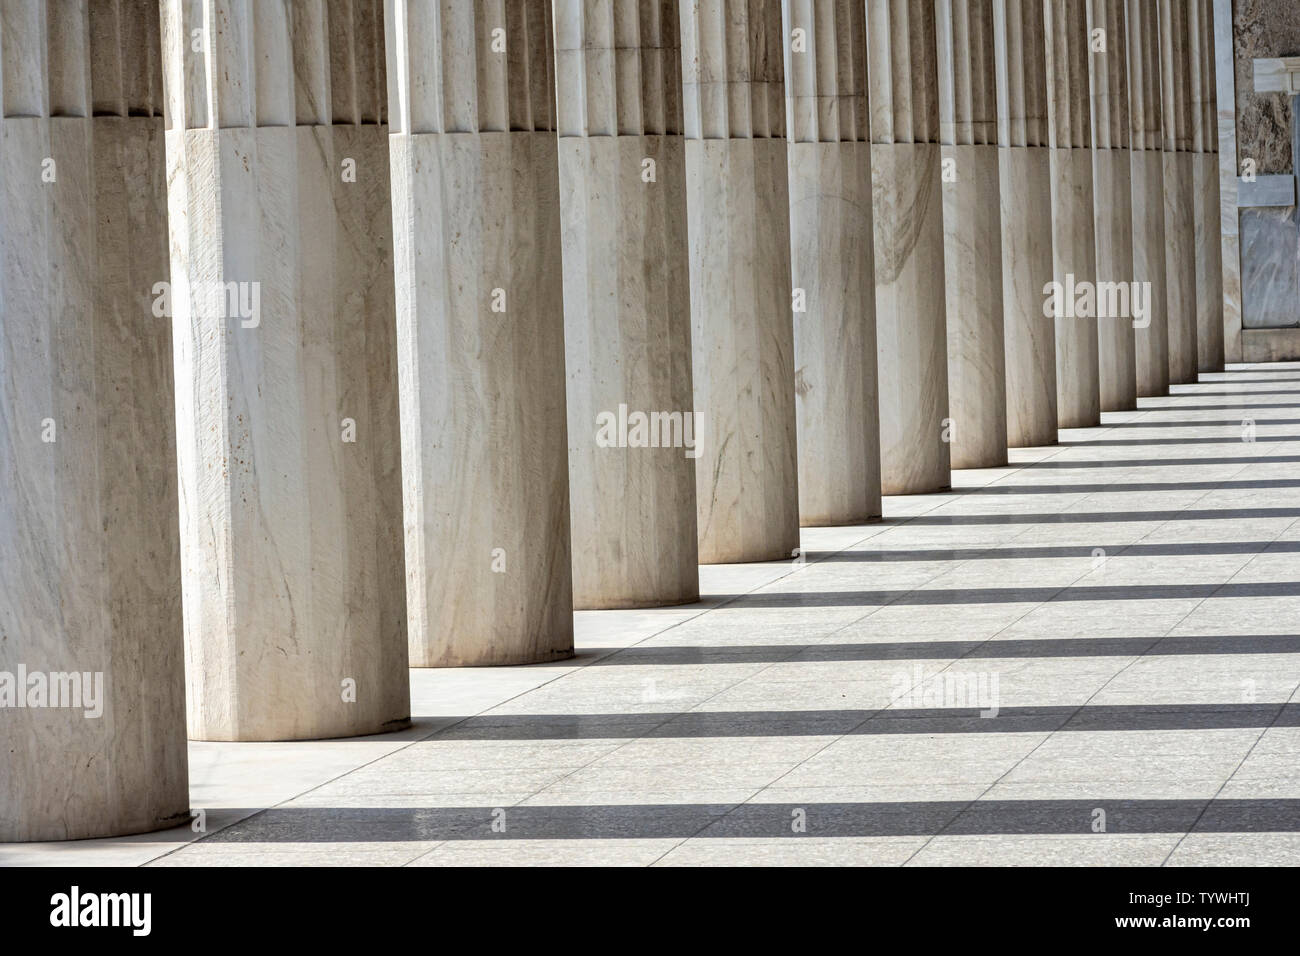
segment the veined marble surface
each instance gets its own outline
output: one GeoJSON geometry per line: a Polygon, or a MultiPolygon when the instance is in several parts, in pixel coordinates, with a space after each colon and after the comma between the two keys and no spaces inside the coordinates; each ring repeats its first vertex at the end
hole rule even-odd
{"type": "Polygon", "coordinates": [[[882,492],[887,495],[927,493],[948,487],[950,482],[950,448],[944,438],[949,422],[945,289],[939,278],[944,274],[943,210],[940,145],[934,143],[872,144],[872,163],[877,336],[880,397],[882,492]]]}
{"type": "MultiPolygon", "coordinates": [[[[1053,238],[1053,280],[1068,289],[1070,284],[1096,283],[1097,271],[1093,197],[1092,150],[1078,147],[1051,149],[1050,156],[1051,203],[1053,238]]],[[[1056,316],[1055,329],[1058,407],[1058,425],[1063,428],[1096,426],[1100,420],[1098,349],[1098,323],[1096,318],[1082,315],[1056,316]]]]}
{"type": "Polygon", "coordinates": [[[790,249],[787,141],[783,138],[688,139],[686,143],[692,331],[692,372],[696,409],[704,415],[696,463],[699,559],[704,564],[790,559],[799,545],[799,507],[790,249]]]}
{"type": "Polygon", "coordinates": [[[1134,281],[1150,284],[1150,322],[1147,327],[1135,329],[1138,397],[1162,396],[1168,393],[1170,383],[1167,278],[1165,235],[1164,163],[1162,151],[1134,149],[1131,153],[1134,281]]]}
{"type": "Polygon", "coordinates": [[[951,162],[955,180],[942,183],[948,378],[951,468],[996,468],[1006,464],[1008,423],[1002,278],[999,151],[996,145],[942,145],[943,162],[951,162]]]}
{"type": "Polygon", "coordinates": [[[667,448],[600,443],[597,422],[602,413],[618,417],[621,404],[634,414],[671,413],[680,421],[693,414],[684,142],[681,136],[566,136],[558,139],[563,254],[568,435],[572,538],[583,544],[573,552],[573,599],[575,608],[627,608],[688,603],[698,598],[694,451],[669,442],[695,435],[654,435],[656,445],[667,439],[667,448]],[[655,162],[655,181],[642,181],[644,159],[655,162]]]}
{"type": "Polygon", "coordinates": [[[800,523],[805,526],[856,524],[878,519],[881,513],[880,451],[871,194],[871,147],[868,142],[790,143],[789,153],[791,247],[793,287],[804,300],[804,310],[794,312],[795,398],[798,440],[800,523]]]}
{"type": "Polygon", "coordinates": [[[425,667],[522,663],[559,659],[572,654],[572,595],[560,218],[556,136],[551,131],[404,134],[391,137],[407,582],[412,665],[425,667]]]}
{"type": "Polygon", "coordinates": [[[1166,251],[1170,384],[1192,383],[1197,380],[1198,358],[1197,335],[1197,286],[1195,253],[1194,184],[1194,158],[1190,152],[1162,152],[1164,168],[1165,245],[1166,251]]]}
{"type": "MultiPolygon", "coordinates": [[[[1130,150],[1122,148],[1096,150],[1093,157],[1094,193],[1098,282],[1130,283],[1134,281],[1133,246],[1133,217],[1130,150]]],[[[1126,411],[1136,408],[1137,390],[1134,317],[1130,315],[1098,316],[1098,358],[1101,411],[1126,411]]]]}
{"type": "MultiPolygon", "coordinates": [[[[5,707],[0,713],[0,842],[75,839],[143,832],[173,826],[189,818],[171,333],[167,320],[152,315],[153,283],[167,281],[166,186],[161,117],[0,117],[0,472],[0,669],[17,683],[19,669],[43,675],[76,672],[83,691],[63,706],[5,707]],[[55,180],[41,180],[46,158],[54,160],[55,180]]],[[[14,690],[30,702],[25,679],[14,690]]]]}

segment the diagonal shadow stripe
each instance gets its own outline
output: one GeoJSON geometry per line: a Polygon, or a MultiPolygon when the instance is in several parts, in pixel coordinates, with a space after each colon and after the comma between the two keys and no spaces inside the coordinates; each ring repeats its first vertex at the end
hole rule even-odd
{"type": "Polygon", "coordinates": [[[1188,491],[1283,488],[1300,488],[1300,479],[1290,478],[1220,480],[1153,482],[1125,482],[1049,485],[1021,485],[999,484],[976,487],[955,489],[946,493],[967,497],[976,497],[992,495],[1075,494],[1138,492],[1188,491]]]}
{"type": "Polygon", "coordinates": [[[399,842],[464,840],[619,839],[861,837],[999,834],[1090,834],[1098,809],[1104,810],[1107,834],[1214,832],[1300,832],[1300,799],[1139,800],[1095,799],[797,803],[580,805],[424,808],[271,808],[204,838],[202,844],[278,843],[399,842]],[[807,830],[799,834],[791,824],[799,818],[807,830]]]}
{"type": "MultiPolygon", "coordinates": [[[[804,557],[811,562],[887,563],[898,562],[950,562],[978,560],[1015,560],[1053,558],[1094,558],[1095,545],[1083,546],[1029,546],[1010,548],[985,547],[981,548],[819,552],[810,550],[804,557]]],[[[1300,552],[1300,541],[1212,542],[1171,542],[1156,544],[1130,544],[1100,545],[1112,557],[1124,557],[1243,554],[1290,553],[1300,552]]]]}
{"type": "Polygon", "coordinates": [[[1072,512],[1021,514],[923,515],[905,518],[886,518],[882,524],[889,525],[941,526],[974,525],[1080,523],[1107,523],[1140,521],[1159,522],[1198,520],[1238,520],[1252,518],[1283,518],[1294,519],[1300,516],[1300,508],[1248,508],[1244,509],[1194,509],[1133,512],[1072,512]]]}
{"type": "Polygon", "coordinates": [[[728,664],[803,663],[846,661],[988,659],[1104,657],[1300,653],[1300,635],[1231,635],[1221,636],[1081,638],[975,641],[931,641],[774,645],[672,646],[641,645],[628,648],[582,648],[581,656],[602,655],[592,666],[658,666],[728,664]]]}
{"type": "Polygon", "coordinates": [[[1042,461],[1013,463],[1010,467],[1028,469],[1049,469],[1086,470],[1108,468],[1134,468],[1170,466],[1185,467],[1225,464],[1230,465],[1300,463],[1300,456],[1285,455],[1275,456],[1261,456],[1233,456],[1201,457],[1190,458],[1173,456],[1158,458],[1134,459],[1090,460],[1047,459],[1042,461]]]}
{"type": "Polygon", "coordinates": [[[586,739],[815,736],[994,733],[1074,731],[1129,731],[1254,728],[1300,726],[1300,704],[1264,703],[1258,704],[1113,705],[1000,707],[996,716],[982,717],[979,708],[878,709],[747,711],[710,711],[529,715],[492,713],[465,718],[431,736],[428,740],[577,740],[586,739]]]}

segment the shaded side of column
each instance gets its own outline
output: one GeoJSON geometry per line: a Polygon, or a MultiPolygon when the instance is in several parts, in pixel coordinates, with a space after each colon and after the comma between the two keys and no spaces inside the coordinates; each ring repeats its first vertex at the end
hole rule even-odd
{"type": "Polygon", "coordinates": [[[1237,176],[1236,82],[1234,73],[1233,0],[1211,0],[1213,19],[1212,75],[1214,86],[1220,197],[1220,244],[1224,350],[1225,362],[1242,362],[1242,288],[1239,219],[1237,201],[1237,176]]]}
{"type": "Polygon", "coordinates": [[[393,300],[389,286],[392,240],[382,90],[380,7],[376,0],[292,4],[226,0],[205,4],[169,0],[162,6],[178,436],[190,736],[224,740],[313,739],[375,733],[404,727],[409,719],[393,300]]]}
{"type": "Polygon", "coordinates": [[[1002,233],[1000,205],[993,0],[940,0],[936,5],[943,210],[948,383],[950,427],[947,431],[952,468],[995,468],[1007,463],[1007,403],[1002,276],[1002,233]]]}
{"type": "Polygon", "coordinates": [[[1192,53],[1192,144],[1196,294],[1198,371],[1223,371],[1225,360],[1224,309],[1224,275],[1221,242],[1221,222],[1213,9],[1213,0],[1188,0],[1189,43],[1192,53]]]}
{"type": "Polygon", "coordinates": [[[873,213],[881,440],[882,492],[887,495],[934,492],[949,487],[951,459],[945,432],[952,424],[949,417],[945,288],[939,277],[944,274],[942,159],[939,137],[937,53],[934,4],[929,0],[866,0],[870,131],[872,146],[873,213]]]}
{"type": "Polygon", "coordinates": [[[168,272],[158,6],[146,0],[102,2],[10,0],[0,18],[0,428],[0,603],[0,842],[106,837],[168,828],[189,818],[171,333],[165,318],[153,311],[155,292],[166,287],[168,272]]]}
{"type": "Polygon", "coordinates": [[[1141,287],[1134,283],[1129,101],[1124,0],[1088,0],[1090,50],[1094,193],[1094,216],[1096,232],[1099,393],[1102,412],[1136,409],[1137,387],[1134,325],[1143,323],[1148,306],[1141,287]]]}
{"type": "Polygon", "coordinates": [[[411,661],[415,667],[515,664],[561,659],[572,655],[572,577],[564,366],[563,289],[553,46],[549,5],[422,1],[386,5],[403,479],[411,661]]]}
{"type": "Polygon", "coordinates": [[[1196,382],[1198,368],[1197,322],[1198,318],[1195,243],[1195,162],[1192,152],[1192,77],[1189,47],[1188,0],[1158,0],[1159,16],[1164,184],[1165,240],[1166,254],[1170,384],[1196,382]]]}
{"type": "Polygon", "coordinates": [[[568,408],[568,435],[573,551],[573,599],[575,608],[642,607],[688,603],[699,599],[697,550],[685,165],[681,118],[680,27],[676,0],[650,5],[628,0],[592,4],[576,0],[559,0],[554,4],[568,408]]]}
{"type": "Polygon", "coordinates": [[[1043,304],[1053,274],[1050,166],[1048,143],[1045,43],[1042,0],[994,0],[994,46],[997,86],[1002,283],[1007,411],[1007,442],[1010,447],[1048,446],[1057,442],[1057,395],[1055,319],[1043,304]]]}
{"type": "Polygon", "coordinates": [[[696,463],[699,557],[702,564],[788,559],[799,546],[799,509],[786,129],[784,113],[781,8],[778,0],[680,0],[692,327],[692,372],[696,410],[703,415],[696,463]]]}
{"type": "Polygon", "coordinates": [[[791,250],[794,311],[795,398],[798,440],[800,522],[805,526],[858,524],[881,517],[880,455],[871,202],[871,164],[866,95],[865,9],[859,0],[787,0],[783,3],[789,161],[791,250]]]}
{"type": "Polygon", "coordinates": [[[1089,39],[1085,5],[1073,0],[1044,0],[1048,101],[1048,124],[1051,166],[1051,201],[1053,232],[1053,285],[1049,305],[1055,317],[1058,406],[1058,425],[1063,428],[1091,427],[1100,423],[1100,405],[1096,295],[1097,274],[1089,74],[1089,39]]]}
{"type": "Polygon", "coordinates": [[[1135,348],[1138,396],[1163,396],[1169,389],[1169,322],[1165,236],[1165,215],[1163,133],[1158,15],[1156,5],[1148,0],[1126,0],[1127,62],[1129,82],[1130,143],[1134,279],[1147,302],[1149,315],[1135,324],[1135,348]]]}

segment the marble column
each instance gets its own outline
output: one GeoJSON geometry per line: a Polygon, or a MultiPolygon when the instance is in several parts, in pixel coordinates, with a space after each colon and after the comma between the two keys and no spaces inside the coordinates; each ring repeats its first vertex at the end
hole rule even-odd
{"type": "Polygon", "coordinates": [[[799,506],[786,130],[784,111],[781,0],[680,0],[692,327],[692,365],[695,408],[701,416],[696,463],[699,557],[703,564],[789,559],[799,546],[799,506]]]}
{"type": "Polygon", "coordinates": [[[1153,0],[1126,0],[1127,64],[1129,80],[1129,107],[1134,280],[1144,291],[1150,315],[1135,327],[1135,349],[1138,395],[1144,397],[1165,395],[1169,388],[1169,337],[1165,227],[1163,131],[1158,14],[1153,0]]]}
{"type": "Polygon", "coordinates": [[[871,201],[871,162],[866,96],[865,8],[860,0],[785,0],[782,5],[785,33],[785,70],[789,164],[791,250],[794,314],[795,398],[798,440],[800,522],[805,526],[859,524],[881,517],[880,457],[871,201]]]}
{"type": "Polygon", "coordinates": [[[300,3],[277,0],[165,0],[162,13],[178,435],[181,531],[190,735],[198,739],[243,740],[313,739],[376,733],[406,727],[409,713],[401,528],[396,366],[386,130],[383,124],[380,10],[377,0],[300,3]]]}
{"type": "Polygon", "coordinates": [[[466,0],[409,0],[385,5],[389,90],[403,487],[411,661],[414,666],[498,665],[548,661],[572,656],[572,582],[565,383],[563,287],[552,30],[549,4],[484,4],[466,0]]]}
{"type": "Polygon", "coordinates": [[[692,397],[684,139],[682,135],[679,24],[676,0],[647,5],[631,0],[555,0],[554,4],[568,411],[568,435],[572,538],[581,545],[573,551],[573,601],[576,608],[626,608],[689,603],[698,599],[694,448],[692,397]],[[620,421],[630,421],[626,441],[620,441],[620,421]]]}
{"type": "Polygon", "coordinates": [[[1057,395],[1055,319],[1043,313],[1044,287],[1053,280],[1050,166],[1047,131],[1045,39],[1042,0],[994,0],[994,50],[997,85],[999,180],[1007,410],[1007,440],[1010,447],[1046,446],[1057,443],[1057,395]]]}
{"type": "Polygon", "coordinates": [[[1003,305],[999,164],[993,0],[938,0],[935,6],[938,60],[940,135],[941,142],[948,383],[951,427],[948,432],[952,468],[994,468],[1007,463],[1007,399],[1003,305]]]}
{"type": "Polygon", "coordinates": [[[1098,354],[1100,407],[1103,412],[1136,409],[1137,387],[1134,325],[1145,322],[1147,306],[1139,288],[1137,298],[1133,294],[1133,223],[1130,137],[1125,0],[1088,0],[1093,151],[1094,213],[1096,231],[1098,354]]]}
{"type": "Polygon", "coordinates": [[[1224,311],[1224,283],[1222,251],[1214,39],[1213,0],[1188,0],[1189,43],[1192,53],[1192,150],[1194,209],[1194,253],[1196,284],[1198,369],[1207,372],[1223,371],[1225,360],[1224,311]]]}
{"type": "Polygon", "coordinates": [[[1095,293],[1090,306],[1086,289],[1095,285],[1097,274],[1089,78],[1089,39],[1085,4],[1072,0],[1043,0],[1047,74],[1054,292],[1044,308],[1054,311],[1056,323],[1056,359],[1059,427],[1068,428],[1096,426],[1100,421],[1098,323],[1095,314],[1095,293]]]}
{"type": "Polygon", "coordinates": [[[1175,384],[1196,382],[1198,374],[1196,263],[1195,254],[1195,161],[1191,152],[1191,69],[1188,45],[1188,0],[1158,0],[1159,14],[1165,221],[1170,383],[1175,384]]]}
{"type": "Polygon", "coordinates": [[[1234,70],[1233,0],[1212,0],[1213,53],[1212,74],[1214,89],[1220,200],[1220,241],[1224,350],[1225,362],[1239,363],[1243,361],[1242,332],[1242,285],[1237,187],[1238,181],[1236,116],[1237,112],[1236,81],[1234,70]]]}
{"type": "Polygon", "coordinates": [[[939,135],[937,51],[933,0],[866,0],[870,133],[872,145],[873,218],[883,494],[931,493],[949,487],[951,418],[949,414],[944,266],[942,159],[939,135]]]}
{"type": "Polygon", "coordinates": [[[171,329],[153,310],[154,285],[168,280],[158,4],[143,0],[6,0],[0,7],[0,434],[0,803],[0,842],[94,838],[169,828],[189,819],[171,329]]]}

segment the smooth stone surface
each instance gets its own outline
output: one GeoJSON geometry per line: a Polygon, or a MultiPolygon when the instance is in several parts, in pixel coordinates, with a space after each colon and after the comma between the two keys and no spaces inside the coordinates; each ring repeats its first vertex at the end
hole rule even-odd
{"type": "Polygon", "coordinates": [[[1162,152],[1164,167],[1165,246],[1166,252],[1170,384],[1180,384],[1197,381],[1198,364],[1197,327],[1197,290],[1195,241],[1193,153],[1181,152],[1162,152]]]}
{"type": "Polygon", "coordinates": [[[572,654],[572,591],[557,136],[552,132],[501,132],[395,135],[390,138],[397,279],[397,317],[410,652],[412,666],[436,667],[540,662],[572,654]]]}
{"type": "Polygon", "coordinates": [[[575,608],[643,607],[689,603],[698,599],[694,450],[684,444],[694,436],[690,356],[690,318],[684,144],[680,136],[562,136],[558,142],[563,251],[571,536],[585,544],[573,552],[573,600],[575,608]],[[639,414],[650,423],[637,434],[635,420],[611,447],[608,424],[639,414]],[[655,162],[656,182],[642,181],[643,159],[655,162]]]}
{"type": "MultiPolygon", "coordinates": [[[[1095,149],[1093,160],[1098,289],[1105,283],[1123,283],[1129,290],[1128,313],[1109,316],[1098,314],[1099,395],[1102,411],[1124,411],[1136,408],[1137,388],[1134,322],[1146,322],[1146,317],[1136,318],[1131,284],[1134,280],[1133,247],[1133,214],[1131,184],[1131,158],[1129,149],[1095,149]]],[[[1147,300],[1145,306],[1149,314],[1151,304],[1147,300]]]]}
{"type": "MultiPolygon", "coordinates": [[[[1223,371],[1225,361],[1224,346],[1223,269],[1220,224],[1220,201],[1218,156],[1214,153],[1194,153],[1193,161],[1195,205],[1194,212],[1195,262],[1197,285],[1197,323],[1198,369],[1203,372],[1223,371]]],[[[1300,317],[1300,305],[1296,313],[1300,317]]]]}
{"type": "Polygon", "coordinates": [[[871,194],[871,146],[862,142],[790,143],[789,152],[791,250],[793,287],[803,291],[807,310],[794,312],[795,400],[798,439],[800,523],[805,526],[856,524],[878,519],[881,513],[880,455],[871,194]]]}
{"type": "Polygon", "coordinates": [[[1138,393],[1140,397],[1161,396],[1168,392],[1170,383],[1167,278],[1165,238],[1164,162],[1161,150],[1136,150],[1131,151],[1134,280],[1150,284],[1150,323],[1146,328],[1135,328],[1135,337],[1138,393]]]}
{"type": "Polygon", "coordinates": [[[1051,207],[1050,160],[1047,147],[1008,147],[999,149],[1002,271],[1007,409],[1007,443],[1012,448],[1051,445],[1057,442],[1057,408],[1055,320],[1043,314],[1044,286],[1053,279],[1051,217],[1043,212],[1051,207]]]}
{"type": "MultiPolygon", "coordinates": [[[[1093,197],[1092,150],[1084,148],[1058,148],[1050,150],[1051,170],[1051,203],[1053,238],[1053,280],[1062,285],[1069,299],[1072,279],[1075,288],[1084,283],[1095,283],[1097,274],[1093,197]]],[[[1098,351],[1098,322],[1094,316],[1056,315],[1055,331],[1058,410],[1058,425],[1063,428],[1095,426],[1100,422],[1098,351]]]]}
{"type": "Polygon", "coordinates": [[[159,830],[188,819],[174,402],[170,328],[152,313],[151,287],[168,276],[162,118],[0,117],[0,407],[0,541],[0,669],[26,703],[34,702],[20,668],[51,685],[43,707],[6,705],[0,713],[0,842],[81,839],[159,830]],[[42,182],[43,161],[55,162],[56,180],[42,182]],[[55,675],[76,673],[74,686],[55,675]]]}
{"type": "Polygon", "coordinates": [[[927,143],[872,144],[872,161],[877,348],[880,388],[881,456],[882,490],[885,495],[916,494],[944,489],[950,485],[950,448],[943,435],[949,418],[945,289],[939,279],[944,273],[943,211],[940,145],[927,143]]]}
{"type": "Polygon", "coordinates": [[[784,138],[688,139],[686,143],[692,331],[692,367],[696,410],[704,414],[696,466],[699,554],[701,564],[765,561],[790,558],[799,545],[799,505],[795,411],[787,144],[784,138]]]}
{"type": "Polygon", "coordinates": [[[402,571],[396,353],[391,275],[387,135],[381,126],[292,126],[280,127],[170,130],[167,135],[177,389],[178,446],[190,736],[199,740],[277,740],[350,736],[396,729],[410,718],[406,687],[406,621],[402,571]],[[261,313],[254,319],[231,313],[224,289],[227,282],[241,283],[241,303],[257,288],[261,313]],[[344,182],[340,173],[344,156],[356,159],[357,182],[344,182]]]}
{"type": "Polygon", "coordinates": [[[949,433],[952,468],[980,468],[1004,466],[1007,459],[1007,404],[1001,250],[999,149],[993,145],[942,145],[944,163],[952,160],[956,181],[943,183],[943,204],[948,383],[951,429],[949,433]]]}

